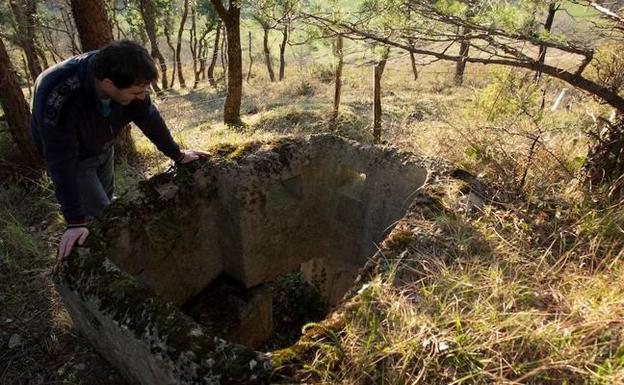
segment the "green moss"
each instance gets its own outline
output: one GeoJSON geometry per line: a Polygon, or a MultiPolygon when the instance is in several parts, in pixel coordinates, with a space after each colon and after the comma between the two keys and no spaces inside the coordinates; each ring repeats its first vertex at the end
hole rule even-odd
{"type": "Polygon", "coordinates": [[[389,238],[387,238],[384,242],[385,247],[399,251],[406,249],[411,243],[414,239],[414,235],[412,231],[405,229],[398,229],[393,231],[389,238]]]}

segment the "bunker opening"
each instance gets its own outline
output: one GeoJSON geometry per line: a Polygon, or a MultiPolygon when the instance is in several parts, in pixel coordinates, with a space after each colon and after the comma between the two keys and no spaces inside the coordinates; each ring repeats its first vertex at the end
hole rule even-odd
{"type": "MultiPolygon", "coordinates": [[[[280,148],[252,148],[236,162],[212,164],[189,175],[191,195],[175,182],[164,183],[157,188],[161,204],[128,224],[118,241],[124,245],[110,257],[119,267],[135,276],[159,296],[174,303],[219,337],[256,348],[272,346],[273,326],[302,312],[310,303],[284,308],[289,298],[308,292],[302,299],[314,303],[314,291],[326,310],[336,305],[353,284],[359,270],[399,219],[404,215],[417,189],[426,181],[426,170],[412,164],[395,151],[381,151],[339,140],[321,140],[304,146],[285,145],[280,148]],[[283,286],[277,299],[273,293],[286,274],[303,277],[299,285],[283,286]],[[292,313],[275,316],[273,308],[292,313]]],[[[289,332],[318,317],[311,309],[312,318],[300,320],[300,325],[286,324],[289,332]]]]}
{"type": "Polygon", "coordinates": [[[107,210],[98,230],[89,242],[100,242],[74,262],[78,266],[63,273],[59,290],[76,325],[100,351],[132,378],[139,379],[141,383],[180,376],[178,366],[194,360],[193,373],[227,371],[229,366],[216,366],[215,362],[229,362],[234,357],[252,374],[262,370],[256,363],[267,361],[266,356],[250,359],[252,352],[269,352],[289,345],[296,341],[304,324],[322,319],[351,290],[359,272],[394,226],[407,212],[418,191],[429,179],[424,159],[395,149],[361,144],[330,135],[317,135],[305,140],[286,139],[278,143],[245,145],[226,149],[205,161],[198,161],[145,182],[138,197],[113,203],[107,210]],[[85,265],[97,260],[104,261],[85,273],[85,265]],[[224,343],[231,345],[237,355],[228,354],[224,343]],[[132,290],[120,294],[126,285],[132,290]]]}

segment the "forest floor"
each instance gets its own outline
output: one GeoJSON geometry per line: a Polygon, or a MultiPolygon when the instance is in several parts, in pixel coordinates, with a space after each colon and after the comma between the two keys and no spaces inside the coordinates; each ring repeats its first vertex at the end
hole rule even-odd
{"type": "MultiPolygon", "coordinates": [[[[492,331],[509,334],[513,347],[490,341],[487,330],[468,330],[454,341],[465,345],[454,360],[435,360],[424,353],[392,352],[393,370],[410,374],[418,365],[448,374],[447,383],[513,383],[509,378],[524,379],[515,383],[615,383],[624,378],[624,354],[616,346],[622,338],[622,321],[613,316],[624,313],[624,283],[618,263],[624,243],[624,225],[619,202],[604,205],[602,191],[588,191],[579,184],[588,144],[587,131],[597,128],[593,116],[608,116],[609,110],[574,90],[568,90],[564,103],[554,112],[550,108],[565,85],[545,79],[536,87],[530,74],[517,70],[470,66],[462,86],[452,85],[452,66],[437,63],[423,68],[415,81],[407,57],[389,62],[384,74],[382,98],[384,113],[382,132],[383,142],[420,154],[444,158],[482,178],[498,205],[467,221],[482,232],[490,244],[488,258],[509,263],[484,265],[473,260],[482,250],[472,244],[481,240],[462,238],[462,226],[446,222],[446,228],[465,244],[466,255],[458,255],[458,263],[436,273],[444,275],[436,294],[485,306],[491,314],[478,322],[493,322],[492,331]],[[542,315],[510,317],[514,310],[507,303],[532,302],[542,315]],[[527,277],[542,270],[554,278],[528,284],[527,277]],[[490,292],[495,286],[499,293],[483,300],[474,296],[477,288],[490,292]],[[540,325],[556,328],[552,320],[562,320],[560,330],[540,329],[540,325]],[[488,354],[499,349],[510,349],[501,356],[488,354]],[[518,330],[523,323],[534,328],[518,330]],[[531,349],[541,354],[529,356],[531,349]]],[[[0,384],[77,385],[123,384],[122,378],[75,332],[49,277],[57,238],[63,228],[49,178],[30,173],[15,165],[14,150],[6,137],[0,141],[1,164],[0,219],[0,384]]],[[[171,90],[155,100],[176,138],[184,147],[206,149],[225,143],[265,140],[280,136],[331,132],[364,142],[372,142],[372,66],[346,67],[340,118],[334,122],[330,120],[333,94],[332,72],[330,66],[289,67],[284,82],[269,83],[259,66],[255,70],[258,75],[245,85],[243,108],[244,129],[230,129],[219,122],[225,91],[222,85],[215,89],[202,82],[197,89],[171,90]]],[[[312,378],[325,383],[376,383],[385,374],[387,383],[404,383],[406,377],[392,376],[390,368],[378,368],[385,346],[360,344],[355,336],[346,333],[343,347],[346,357],[341,364],[321,355],[311,365],[312,378]]],[[[133,190],[137,182],[167,169],[170,164],[137,130],[133,130],[137,154],[132,160],[120,159],[116,171],[118,194],[133,190]]],[[[456,329],[484,314],[439,305],[440,312],[456,329]]],[[[401,331],[388,329],[385,333],[410,339],[401,332],[418,327],[404,320],[401,331]]],[[[451,330],[447,320],[427,320],[440,330],[451,330]]],[[[390,292],[381,285],[379,295],[394,298],[390,292]]],[[[397,296],[397,305],[414,307],[397,296]]]]}

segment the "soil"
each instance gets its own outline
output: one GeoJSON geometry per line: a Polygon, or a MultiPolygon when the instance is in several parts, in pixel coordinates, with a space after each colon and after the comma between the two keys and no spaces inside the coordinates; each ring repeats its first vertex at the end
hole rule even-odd
{"type": "MultiPolygon", "coordinates": [[[[0,312],[0,385],[50,385],[54,384],[73,385],[128,385],[115,369],[92,348],[85,339],[75,333],[73,329],[66,330],[57,326],[58,317],[69,319],[69,315],[63,314],[63,305],[46,272],[38,274],[28,281],[14,280],[12,290],[20,290],[27,295],[27,301],[18,315],[8,315],[4,311],[0,312]]],[[[0,308],[5,308],[0,299],[0,308]]]]}

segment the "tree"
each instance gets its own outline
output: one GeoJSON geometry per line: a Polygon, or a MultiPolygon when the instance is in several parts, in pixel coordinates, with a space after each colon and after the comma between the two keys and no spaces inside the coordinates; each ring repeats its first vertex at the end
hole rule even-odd
{"type": "Polygon", "coordinates": [[[289,37],[289,30],[297,8],[300,2],[293,0],[263,0],[249,4],[253,7],[252,18],[258,22],[264,31],[263,44],[265,59],[265,64],[271,81],[275,81],[275,74],[273,70],[272,62],[268,40],[270,30],[279,29],[282,34],[282,39],[280,45],[279,81],[284,80],[285,66],[285,52],[289,37]]]}
{"type": "MultiPolygon", "coordinates": [[[[556,13],[560,9],[561,5],[556,2],[550,2],[548,10],[547,18],[544,24],[544,31],[549,34],[550,34],[554,21],[556,13]]],[[[540,68],[545,62],[547,50],[547,47],[541,45],[539,48],[538,60],[540,64],[540,68]]],[[[536,82],[540,80],[541,76],[541,69],[536,70],[535,78],[536,82]]]]}
{"type": "Polygon", "coordinates": [[[252,13],[252,17],[261,27],[263,31],[263,49],[265,66],[266,66],[270,81],[275,83],[275,74],[273,69],[272,60],[269,43],[269,34],[271,30],[275,27],[271,18],[267,13],[266,8],[268,6],[267,2],[260,2],[256,7],[252,13]]]}
{"type": "MultiPolygon", "coordinates": [[[[207,56],[209,48],[208,37],[209,33],[213,31],[217,25],[218,16],[208,0],[198,0],[192,5],[190,37],[190,48],[193,59],[193,63],[194,81],[193,88],[197,88],[200,78],[205,78],[207,56]]],[[[219,34],[218,29],[216,34],[219,34]]]]}
{"type": "Polygon", "coordinates": [[[377,64],[374,68],[374,111],[373,138],[375,142],[379,143],[381,140],[382,104],[381,106],[381,81],[390,51],[389,47],[382,47],[379,60],[377,64]]]}
{"type": "Polygon", "coordinates": [[[22,156],[30,165],[39,167],[42,163],[41,158],[30,138],[30,113],[29,106],[25,99],[3,41],[0,38],[0,102],[8,123],[9,130],[22,156]]]}
{"type": "MultiPolygon", "coordinates": [[[[343,34],[347,37],[372,41],[441,60],[489,65],[500,65],[526,69],[559,79],[586,92],[614,108],[620,115],[624,114],[624,98],[619,92],[624,82],[618,81],[612,84],[585,72],[589,65],[596,65],[594,44],[598,39],[592,38],[580,43],[564,35],[553,36],[552,32],[540,33],[540,25],[536,19],[536,15],[547,13],[552,7],[550,2],[528,0],[522,1],[523,7],[516,1],[480,1],[472,14],[466,12],[467,3],[474,6],[474,2],[451,0],[436,2],[421,0],[369,0],[366,4],[376,16],[365,20],[357,15],[336,20],[321,14],[304,13],[307,22],[343,34]],[[559,51],[578,58],[575,68],[545,62],[545,49],[559,51]],[[470,48],[470,55],[454,54],[449,48],[453,45],[462,42],[467,43],[470,48]],[[404,43],[405,39],[429,43],[419,46],[404,43]],[[380,23],[379,19],[393,21],[380,23]],[[536,50],[542,54],[533,54],[536,50]]],[[[609,126],[603,138],[597,138],[598,144],[589,151],[588,160],[593,177],[587,179],[600,182],[620,180],[624,184],[624,144],[624,122],[609,126]]],[[[577,4],[596,10],[602,15],[604,21],[592,24],[594,36],[606,36],[624,43],[624,17],[593,1],[576,0],[577,4]]],[[[624,78],[624,72],[619,76],[606,76],[607,80],[624,78]]]]}
{"type": "Polygon", "coordinates": [[[71,5],[72,11],[82,47],[82,51],[85,52],[101,48],[111,42],[113,38],[111,25],[109,24],[103,0],[71,0],[71,5]]]}
{"type": "Polygon", "coordinates": [[[335,50],[335,55],[337,59],[336,67],[335,72],[335,82],[334,103],[332,116],[332,120],[335,121],[338,117],[341,98],[342,84],[342,74],[344,62],[343,43],[343,35],[337,35],[336,45],[335,50]]]}
{"type": "Polygon", "coordinates": [[[229,125],[238,126],[243,126],[240,116],[240,110],[242,98],[242,89],[243,85],[242,72],[242,57],[240,35],[240,4],[234,1],[230,1],[228,7],[224,6],[221,0],[210,0],[226,28],[227,51],[228,57],[228,91],[224,107],[224,123],[229,125]]]}
{"type": "Polygon", "coordinates": [[[188,15],[188,0],[184,0],[183,6],[183,10],[178,31],[177,38],[177,44],[175,52],[175,60],[177,65],[178,77],[180,87],[184,88],[186,87],[185,80],[183,75],[181,59],[182,41],[182,37],[186,20],[188,15]]]}
{"type": "MultiPolygon", "coordinates": [[[[307,21],[353,38],[370,40],[417,54],[430,56],[442,60],[490,65],[502,65],[538,71],[566,82],[599,98],[619,111],[624,112],[624,98],[613,90],[582,74],[593,59],[595,49],[561,39],[539,36],[536,32],[536,25],[531,23],[524,24],[528,20],[518,16],[513,26],[497,25],[487,12],[483,12],[472,18],[466,18],[462,7],[458,13],[456,8],[422,0],[394,0],[393,7],[400,9],[408,8],[414,16],[413,20],[401,20],[396,23],[397,27],[383,29],[369,29],[366,24],[349,22],[349,20],[336,21],[320,15],[305,13],[307,21]],[[577,67],[573,70],[553,64],[542,64],[526,50],[517,49],[519,43],[530,46],[554,49],[580,57],[577,67]],[[468,41],[472,50],[484,54],[465,57],[449,52],[447,44],[463,40],[468,41]],[[423,48],[404,43],[398,36],[405,36],[415,40],[446,44],[440,48],[432,44],[423,48]],[[460,27],[470,28],[470,34],[463,37],[456,31],[460,27]]],[[[460,3],[455,0],[440,3],[460,3]]],[[[384,12],[380,6],[378,12],[384,12]]]]}
{"type": "Polygon", "coordinates": [[[138,0],[139,9],[151,47],[151,55],[158,61],[161,72],[161,85],[162,89],[168,89],[167,72],[167,67],[166,62],[159,48],[158,43],[157,22],[159,17],[159,13],[154,3],[154,0],[138,0]]]}
{"type": "Polygon", "coordinates": [[[207,77],[209,82],[212,87],[216,87],[216,82],[214,78],[214,70],[217,62],[222,25],[222,21],[218,21],[216,28],[216,31],[210,63],[207,70],[207,77]]]}
{"type": "Polygon", "coordinates": [[[24,52],[26,56],[29,71],[33,80],[42,72],[42,67],[37,52],[35,37],[35,20],[37,3],[36,0],[10,0],[10,4],[16,24],[15,28],[17,33],[17,43],[24,52]]]}

